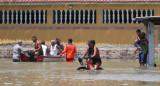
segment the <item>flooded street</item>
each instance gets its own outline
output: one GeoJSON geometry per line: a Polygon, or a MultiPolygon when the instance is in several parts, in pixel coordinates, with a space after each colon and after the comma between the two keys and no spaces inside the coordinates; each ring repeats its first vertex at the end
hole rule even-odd
{"type": "Polygon", "coordinates": [[[103,61],[102,66],[104,70],[98,71],[90,70],[92,71],[79,71],[75,69],[81,65],[77,62],[72,63],[60,62],[56,62],[36,63],[12,63],[12,59],[1,59],[0,64],[0,86],[128,86],[160,86],[160,67],[155,68],[151,69],[147,68],[139,68],[139,66],[138,61],[103,61]]]}

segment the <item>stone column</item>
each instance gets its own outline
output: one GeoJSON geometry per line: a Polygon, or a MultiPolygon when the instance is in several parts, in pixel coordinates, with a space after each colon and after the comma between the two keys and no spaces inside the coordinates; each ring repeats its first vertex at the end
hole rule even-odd
{"type": "Polygon", "coordinates": [[[29,24],[31,24],[31,10],[29,10],[29,21],[30,19],[29,24]]]}
{"type": "Polygon", "coordinates": [[[43,24],[46,24],[46,10],[43,10],[43,24]]]}
{"type": "Polygon", "coordinates": [[[147,18],[148,14],[147,10],[145,10],[145,11],[145,15],[147,18]]]}
{"type": "Polygon", "coordinates": [[[79,10],[79,20],[78,24],[82,23],[81,22],[81,10],[79,10]]]}
{"type": "Polygon", "coordinates": [[[16,10],[16,24],[18,24],[18,10],[16,10]]]}
{"type": "Polygon", "coordinates": [[[39,24],[41,24],[41,10],[39,10],[39,24]]]}
{"type": "Polygon", "coordinates": [[[131,23],[133,23],[133,10],[131,10],[131,23]]]}
{"type": "Polygon", "coordinates": [[[34,10],[34,24],[38,23],[36,21],[36,10],[34,10]]]}
{"type": "Polygon", "coordinates": [[[108,23],[112,23],[110,21],[111,18],[110,17],[110,10],[108,10],[108,23]]]}
{"type": "Polygon", "coordinates": [[[63,15],[62,14],[62,10],[60,10],[60,24],[62,24],[63,15]]]}
{"type": "Polygon", "coordinates": [[[13,24],[14,16],[13,18],[14,14],[14,11],[13,10],[11,11],[12,13],[11,17],[12,16],[11,20],[12,18],[11,24],[13,24]]]}
{"type": "Polygon", "coordinates": [[[55,10],[55,24],[58,24],[58,19],[57,10],[55,10]]]}
{"type": "Polygon", "coordinates": [[[85,24],[85,10],[83,10],[83,24],[85,24]]]}
{"type": "Polygon", "coordinates": [[[124,23],[124,10],[120,10],[122,11],[122,23],[124,23]]]}
{"type": "Polygon", "coordinates": [[[74,24],[76,24],[76,10],[74,10],[74,24]]]}
{"type": "Polygon", "coordinates": [[[92,24],[96,23],[95,22],[95,10],[92,10],[93,15],[92,16],[92,24]]]}
{"type": "Polygon", "coordinates": [[[115,23],[115,10],[111,10],[113,11],[113,22],[111,23],[115,23]]]}
{"type": "Polygon", "coordinates": [[[27,10],[25,10],[25,24],[27,24],[27,10]]]}
{"type": "Polygon", "coordinates": [[[128,14],[129,10],[126,10],[127,14],[127,25],[129,22],[129,12],[128,14]]]}
{"type": "Polygon", "coordinates": [[[65,10],[65,24],[67,24],[67,10],[65,10]]]}
{"type": "Polygon", "coordinates": [[[141,17],[143,17],[143,10],[141,10],[141,17]]]}
{"type": "MultiPolygon", "coordinates": [[[[138,17],[138,10],[136,10],[136,17],[138,17]]],[[[138,23],[138,21],[135,22],[138,23]]]]}
{"type": "Polygon", "coordinates": [[[72,14],[71,15],[71,10],[69,10],[69,24],[71,24],[72,14]]]}
{"type": "Polygon", "coordinates": [[[2,15],[3,13],[2,20],[2,24],[5,24],[5,12],[6,11],[2,10],[2,15]]]}
{"type": "Polygon", "coordinates": [[[117,10],[117,22],[119,25],[120,21],[119,10],[117,10]]]}
{"type": "Polygon", "coordinates": [[[7,10],[7,24],[9,24],[9,10],[7,10]]]}
{"type": "Polygon", "coordinates": [[[150,12],[150,16],[153,16],[152,11],[151,9],[150,12]]]}
{"type": "Polygon", "coordinates": [[[87,22],[89,25],[90,21],[90,10],[88,10],[88,22],[87,22]]]}
{"type": "Polygon", "coordinates": [[[149,49],[148,52],[148,58],[147,65],[150,67],[154,67],[154,62],[155,64],[154,59],[154,23],[153,23],[150,21],[149,21],[145,24],[146,30],[146,38],[147,38],[149,43],[147,44],[149,45],[148,48],[149,49]]]}
{"type": "Polygon", "coordinates": [[[20,10],[20,24],[22,24],[23,14],[22,15],[22,10],[20,10]]]}
{"type": "Polygon", "coordinates": [[[104,23],[106,23],[106,10],[104,10],[104,23]]]}

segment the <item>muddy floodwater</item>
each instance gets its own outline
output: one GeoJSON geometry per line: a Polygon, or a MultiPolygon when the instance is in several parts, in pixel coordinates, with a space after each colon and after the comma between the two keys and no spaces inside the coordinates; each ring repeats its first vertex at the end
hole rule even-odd
{"type": "Polygon", "coordinates": [[[92,71],[82,71],[74,70],[81,65],[77,62],[70,63],[62,62],[54,62],[34,63],[13,63],[11,59],[0,59],[0,86],[160,86],[160,67],[152,68],[140,68],[138,62],[139,61],[103,61],[102,66],[104,70],[98,71],[90,70],[92,71]]]}

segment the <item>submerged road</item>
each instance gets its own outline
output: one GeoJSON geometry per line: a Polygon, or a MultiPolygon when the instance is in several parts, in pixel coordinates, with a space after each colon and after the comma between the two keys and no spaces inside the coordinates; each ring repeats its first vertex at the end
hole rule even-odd
{"type": "Polygon", "coordinates": [[[90,70],[92,71],[79,71],[75,69],[81,65],[77,62],[70,63],[62,62],[55,62],[35,63],[14,63],[9,59],[1,59],[0,62],[0,86],[127,86],[125,85],[132,86],[159,86],[160,84],[160,67],[152,68],[140,68],[138,62],[136,61],[103,61],[102,66],[104,70],[98,71],[90,70]]]}

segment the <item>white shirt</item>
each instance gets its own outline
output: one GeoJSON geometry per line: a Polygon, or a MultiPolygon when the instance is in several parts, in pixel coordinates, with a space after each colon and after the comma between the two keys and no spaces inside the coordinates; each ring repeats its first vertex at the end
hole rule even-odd
{"type": "Polygon", "coordinates": [[[58,52],[57,45],[56,43],[53,47],[51,44],[50,51],[50,55],[57,56],[58,52]]]}
{"type": "Polygon", "coordinates": [[[43,56],[47,56],[46,50],[47,52],[47,46],[42,44],[43,56]]]}

